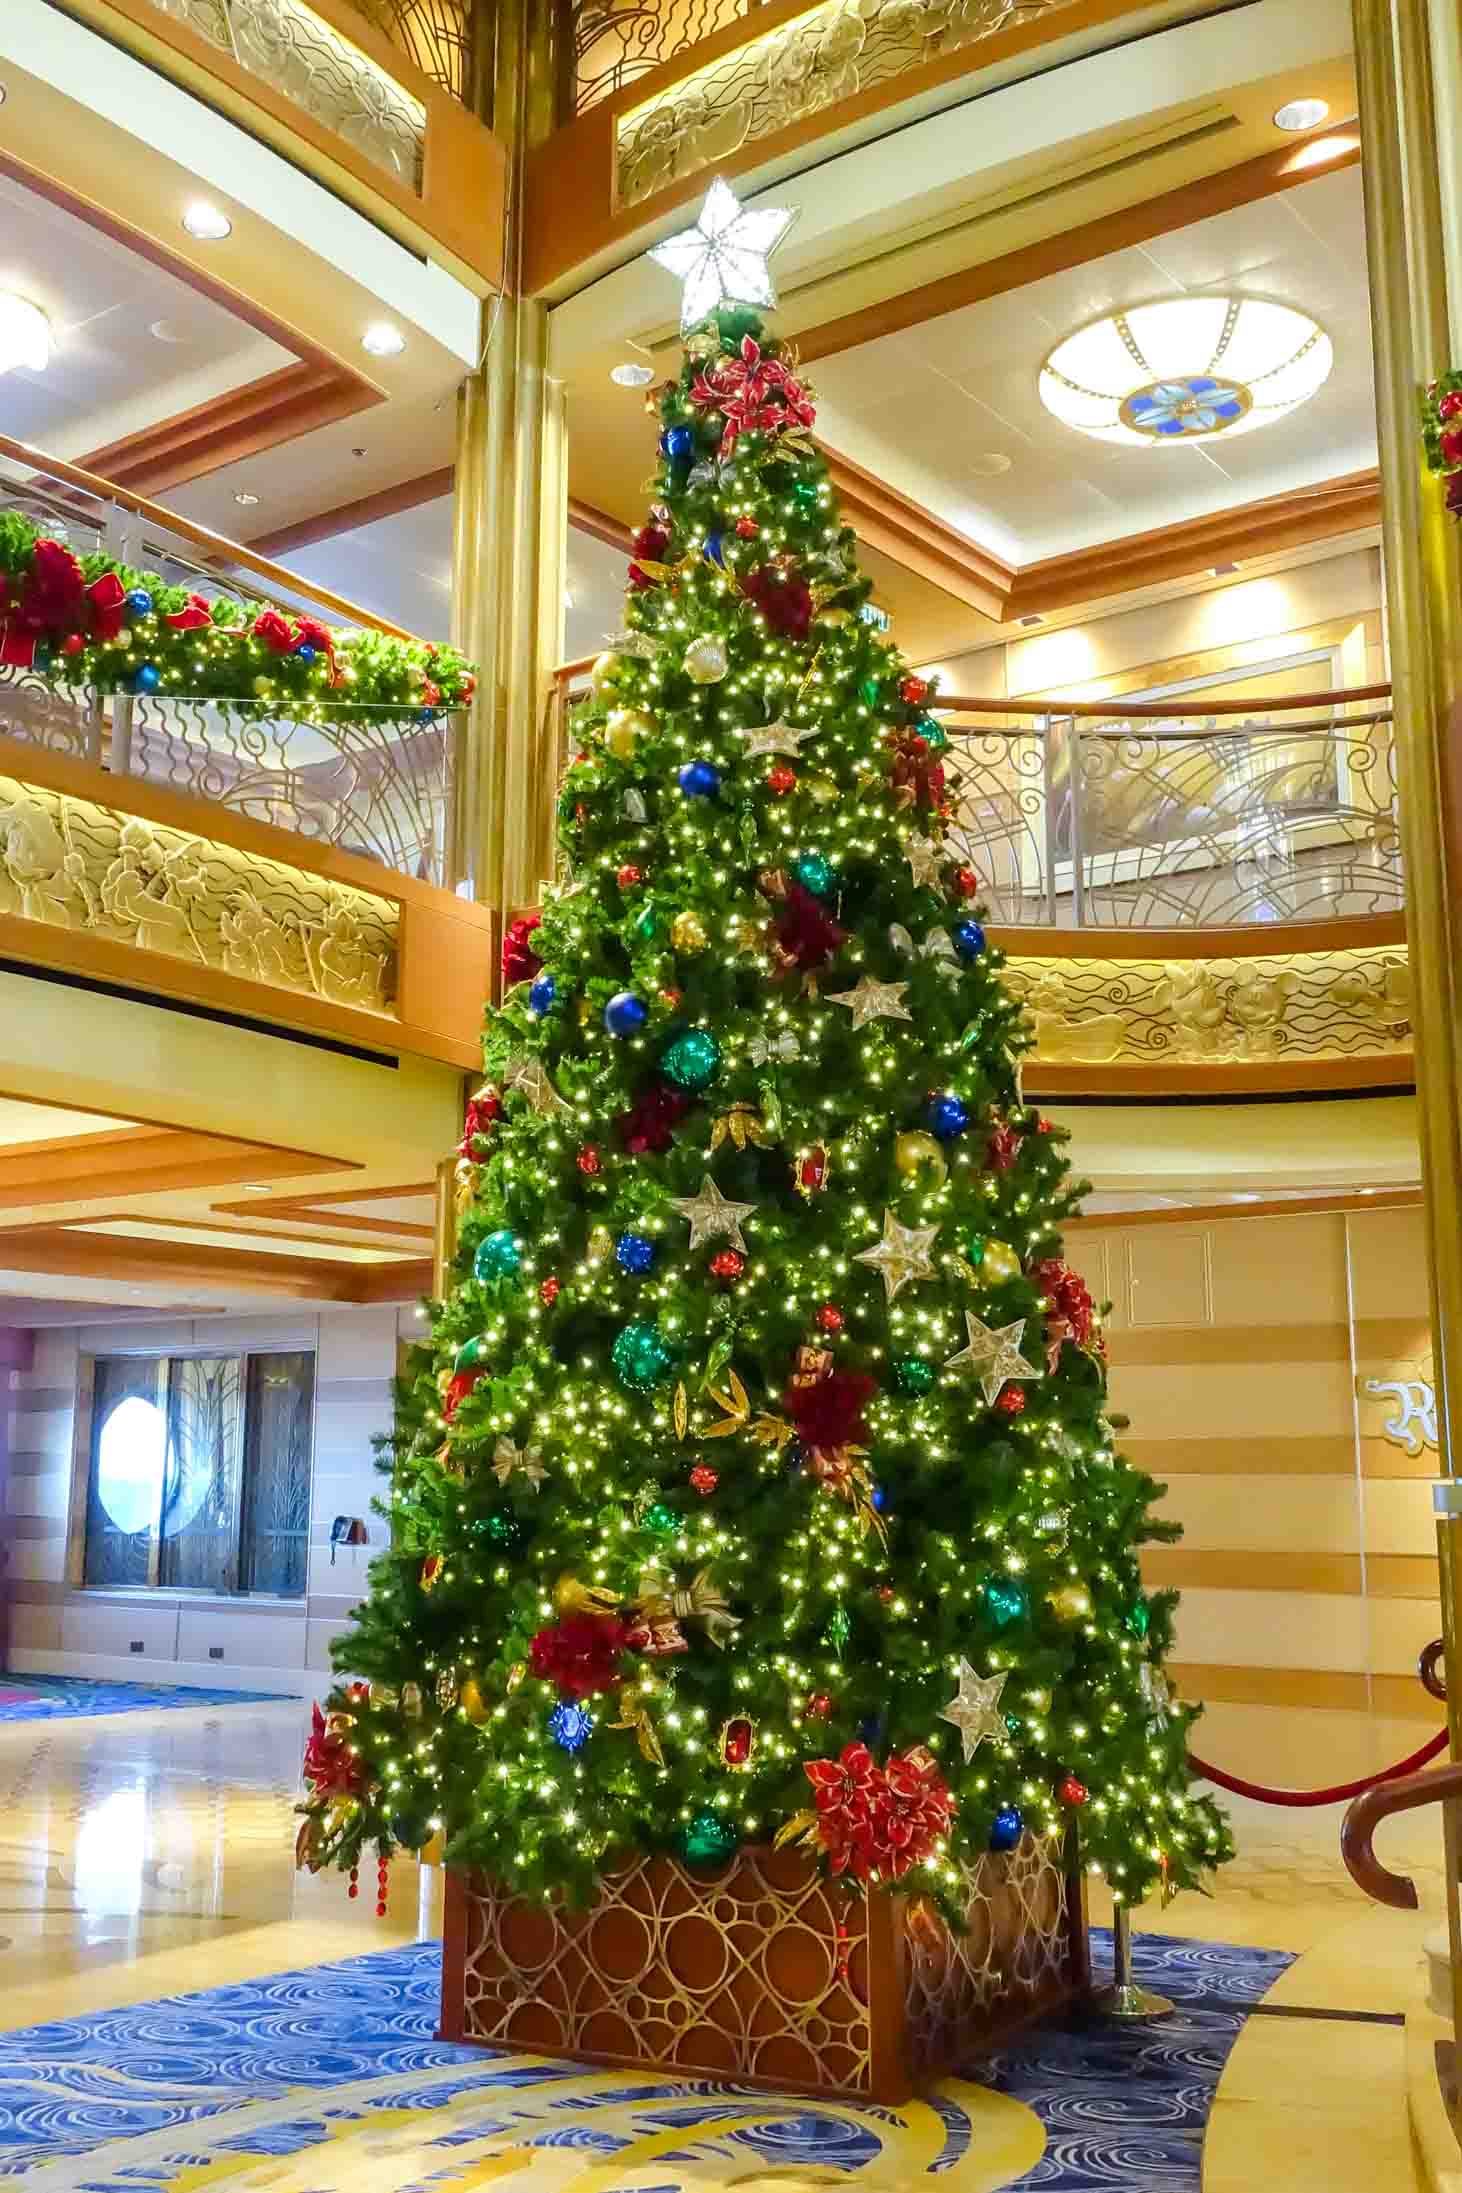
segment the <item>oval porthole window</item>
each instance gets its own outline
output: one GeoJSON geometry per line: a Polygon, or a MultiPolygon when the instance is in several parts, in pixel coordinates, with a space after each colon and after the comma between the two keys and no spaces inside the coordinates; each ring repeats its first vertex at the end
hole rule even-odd
{"type": "Polygon", "coordinates": [[[166,1438],[165,1416],[157,1404],[137,1394],[122,1399],[107,1416],[98,1439],[96,1489],[99,1500],[113,1526],[128,1535],[157,1528],[161,1505],[166,1438]]]}

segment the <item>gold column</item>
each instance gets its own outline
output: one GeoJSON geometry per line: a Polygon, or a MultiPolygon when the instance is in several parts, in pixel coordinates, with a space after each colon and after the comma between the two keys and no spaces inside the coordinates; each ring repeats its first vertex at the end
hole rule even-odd
{"type": "MultiPolygon", "coordinates": [[[[1457,360],[1455,328],[1462,294],[1452,146],[1438,120],[1458,113],[1458,36],[1451,0],[1353,0],[1383,499],[1383,537],[1417,1055],[1417,1107],[1426,1205],[1441,1478],[1435,1489],[1452,1756],[1462,1758],[1462,1485],[1458,1472],[1462,1417],[1462,1038],[1458,971],[1462,958],[1462,737],[1458,544],[1438,483],[1423,471],[1418,428],[1417,389],[1457,360]]],[[[1457,1821],[1446,1821],[1454,2015],[1462,2034],[1462,1949],[1456,1873],[1457,1821]]]]}
{"type": "Polygon", "coordinates": [[[461,866],[478,898],[507,914],[535,898],[548,871],[552,796],[556,767],[546,706],[552,670],[561,657],[567,500],[563,398],[547,374],[547,305],[521,295],[518,282],[526,154],[557,125],[562,47],[558,9],[539,0],[480,0],[474,24],[474,97],[509,153],[507,292],[484,308],[482,364],[464,383],[459,400],[454,565],[454,637],[479,665],[479,691],[468,725],[459,799],[461,866]]]}

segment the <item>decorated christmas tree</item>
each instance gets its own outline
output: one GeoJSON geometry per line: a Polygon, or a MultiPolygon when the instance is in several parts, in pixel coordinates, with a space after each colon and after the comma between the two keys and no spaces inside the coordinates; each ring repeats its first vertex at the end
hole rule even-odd
{"type": "Polygon", "coordinates": [[[787,216],[742,210],[719,184],[695,228],[658,254],[686,278],[682,371],[655,399],[661,426],[650,516],[634,540],[624,627],[595,665],[559,802],[564,879],[535,921],[514,924],[462,1147],[462,1215],[451,1285],[400,1389],[389,1505],[391,1540],[336,1659],[342,1675],[310,1748],[302,1856],[347,1867],[445,1831],[448,1856],[521,1893],[588,1902],[615,1863],[647,1850],[714,1867],[748,1844],[798,1845],[853,1883],[898,1884],[955,1912],[964,1867],[1077,1824],[1082,1856],[1128,1901],[1197,1881],[1230,1847],[1220,1814],[1187,1792],[1184,1708],[1166,1690],[1173,1594],[1143,1594],[1136,1549],[1176,1531],[1151,1515],[1159,1488],[1114,1451],[1099,1318],[1059,1239],[1078,1199],[1057,1132],[1020,1093],[1025,1030],[979,916],[980,877],[963,856],[932,693],[860,614],[869,593],[814,443],[812,393],[757,307],[772,300],[764,262],[787,216]]]}

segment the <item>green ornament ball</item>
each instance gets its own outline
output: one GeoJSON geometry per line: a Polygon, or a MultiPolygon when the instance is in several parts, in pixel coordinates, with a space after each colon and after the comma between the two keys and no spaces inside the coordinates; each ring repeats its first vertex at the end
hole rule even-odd
{"type": "Polygon", "coordinates": [[[655,1324],[643,1321],[634,1321],[623,1328],[616,1338],[611,1352],[613,1364],[621,1383],[632,1391],[648,1392],[664,1379],[674,1363],[673,1350],[655,1324]]]}
{"type": "Polygon", "coordinates": [[[793,873],[798,883],[815,897],[826,897],[833,887],[834,873],[831,864],[822,854],[808,853],[800,856],[793,865],[793,873]]]}
{"type": "Polygon", "coordinates": [[[948,735],[943,726],[935,718],[924,718],[918,725],[918,735],[923,738],[930,750],[937,753],[942,751],[948,746],[948,735]]]}
{"type": "Polygon", "coordinates": [[[877,708],[882,696],[882,682],[873,676],[862,681],[859,689],[861,699],[870,708],[877,708]]]}
{"type": "Polygon", "coordinates": [[[491,1231],[479,1243],[474,1256],[474,1274],[479,1283],[516,1276],[521,1266],[521,1248],[511,1229],[504,1228],[491,1231]]]}
{"type": "Polygon", "coordinates": [[[737,1831],[729,1821],[710,1808],[701,1808],[679,1832],[678,1845],[681,1856],[688,1865],[714,1865],[723,1863],[735,1854],[739,1843],[737,1831]]]}
{"type": "Polygon", "coordinates": [[[498,1511],[485,1516],[477,1527],[479,1535],[490,1544],[505,1552],[511,1553],[520,1550],[526,1539],[526,1531],[521,1519],[509,1511],[498,1511]]]}
{"type": "Polygon", "coordinates": [[[469,1339],[461,1345],[454,1358],[453,1370],[460,1372],[484,1366],[489,1360],[489,1345],[486,1336],[479,1335],[469,1339]]]}
{"type": "Polygon", "coordinates": [[[1150,1620],[1150,1612],[1146,1599],[1139,1599],[1130,1610],[1126,1618],[1127,1627],[1136,1637],[1145,1638],[1148,1633],[1150,1620]]]}
{"type": "Polygon", "coordinates": [[[643,1521],[645,1528],[659,1535],[674,1534],[680,1527],[681,1519],[677,1510],[664,1501],[656,1501],[644,1512],[643,1521]]]}
{"type": "Polygon", "coordinates": [[[1024,1617],[1028,1610],[1028,1598],[1024,1587],[1016,1581],[997,1579],[986,1582],[983,1588],[983,1596],[987,1612],[997,1629],[1003,1629],[1024,1617]]]}
{"type": "Polygon", "coordinates": [[[697,1094],[706,1089],[719,1073],[722,1061],[721,1049],[716,1037],[708,1030],[696,1028],[685,1031],[673,1039],[662,1055],[661,1068],[667,1079],[687,1094],[697,1094]]]}
{"type": "Polygon", "coordinates": [[[638,935],[647,940],[652,939],[656,933],[657,917],[653,909],[647,908],[640,915],[635,925],[638,935]]]}
{"type": "Polygon", "coordinates": [[[936,1375],[935,1366],[919,1356],[904,1356],[895,1359],[892,1367],[895,1384],[902,1393],[917,1396],[925,1394],[934,1386],[936,1375]]]}

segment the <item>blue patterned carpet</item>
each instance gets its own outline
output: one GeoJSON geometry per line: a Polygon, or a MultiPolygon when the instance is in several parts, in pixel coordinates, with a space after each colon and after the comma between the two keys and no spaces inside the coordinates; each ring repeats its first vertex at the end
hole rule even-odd
{"type": "Polygon", "coordinates": [[[1282,1954],[1153,1937],[1138,1941],[1138,1971],[1178,2002],[1177,2016],[1146,2028],[1045,2029],[902,2111],[765,2097],[695,2079],[575,2071],[528,2056],[488,2056],[433,2041],[439,1964],[434,1944],[376,1952],[346,1962],[9,2033],[0,2049],[0,2173],[35,2193],[178,2193],[265,2185],[285,2193],[468,2188],[520,2177],[524,2187],[662,2193],[759,2183],[762,2173],[833,2172],[901,2186],[939,2175],[948,2193],[987,2193],[1008,2185],[1071,2193],[1100,2188],[1199,2190],[1202,2130],[1223,2063],[1249,2009],[1291,1960],[1282,1954]]]}
{"type": "Polygon", "coordinates": [[[129,1683],[47,1675],[11,1674],[0,1670],[0,1723],[109,1715],[145,1709],[197,1707],[266,1702],[284,1695],[247,1691],[129,1683]]]}

